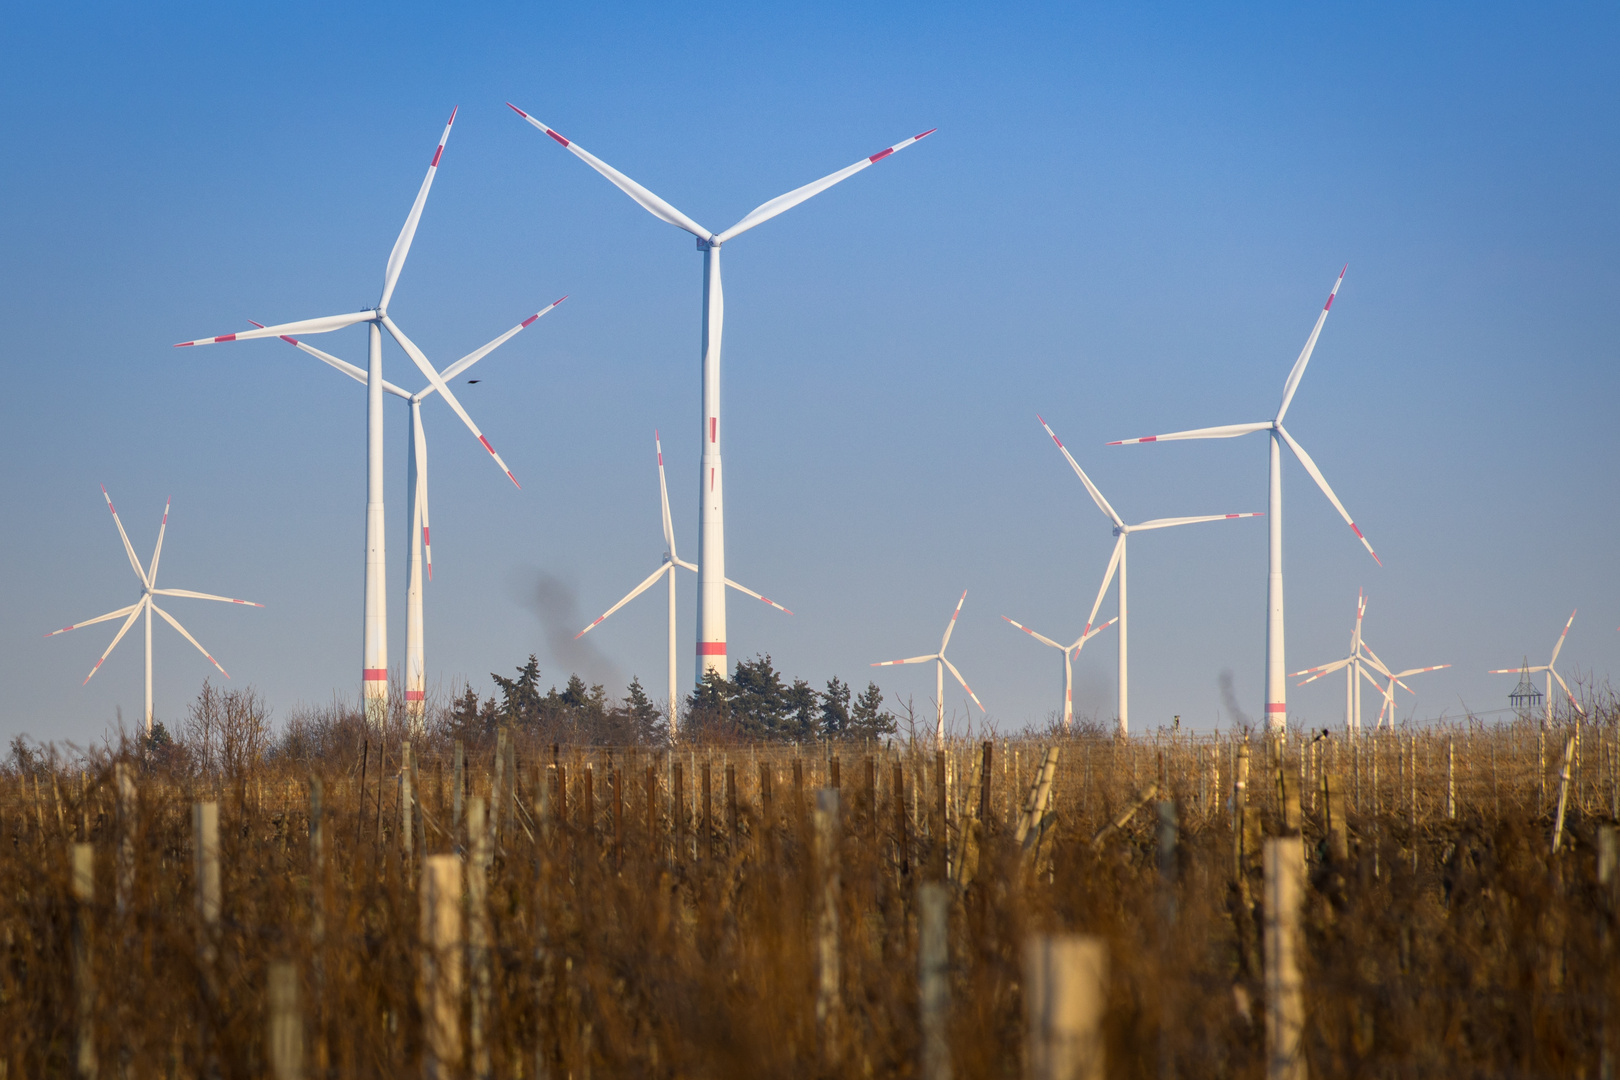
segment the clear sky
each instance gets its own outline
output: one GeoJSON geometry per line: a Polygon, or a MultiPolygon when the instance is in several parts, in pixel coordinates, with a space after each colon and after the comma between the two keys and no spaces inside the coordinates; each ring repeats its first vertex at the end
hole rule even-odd
{"type": "MultiPolygon", "coordinates": [[[[1612,5],[471,5],[23,6],[7,12],[0,192],[0,302],[5,358],[0,734],[85,742],[141,709],[141,644],[135,632],[81,689],[116,623],[45,640],[45,631],[134,601],[138,590],[98,490],[106,483],[144,559],[172,494],[161,584],[248,597],[263,611],[177,599],[168,606],[242,684],[257,686],[278,712],[359,692],[364,506],[364,391],[276,340],[176,351],[173,341],[374,305],[386,258],[450,108],[461,110],[391,313],[442,366],[565,292],[571,300],[481,364],[460,396],[525,486],[516,491],[439,400],[427,403],[436,576],[427,593],[429,683],[445,692],[538,654],[544,675],[663,687],[663,597],[650,593],[572,647],[568,637],[657,566],[662,551],[651,432],[662,429],[682,555],[696,555],[700,269],[691,238],[655,220],[503,106],[513,101],[716,230],[769,198],[931,126],[939,133],[726,246],[727,572],[795,609],[789,618],[741,597],[730,604],[732,660],[768,651],[788,674],[865,682],[869,662],[933,650],[958,594],[970,590],[950,653],[1004,730],[1043,720],[1059,705],[1059,658],[1001,622],[1004,614],[1065,640],[1078,634],[1112,546],[1110,530],[1034,420],[1044,414],[1126,519],[1265,509],[1265,437],[1111,449],[1106,440],[1272,416],[1286,375],[1341,264],[1351,267],[1288,420],[1384,559],[1377,568],[1295,462],[1284,469],[1289,669],[1342,655],[1359,587],[1371,593],[1366,637],[1391,665],[1455,664],[1401,697],[1402,717],[1502,708],[1513,679],[1485,669],[1544,659],[1570,610],[1580,609],[1559,667],[1603,685],[1620,662],[1616,465],[1617,14],[1612,5]]],[[[1134,726],[1230,724],[1221,673],[1242,711],[1261,711],[1266,527],[1243,520],[1137,537],[1130,552],[1134,726]]],[[[388,402],[390,659],[402,658],[406,409],[388,402]]],[[[212,668],[159,623],[156,711],[176,720],[212,668]]],[[[1089,644],[1077,667],[1077,709],[1113,715],[1112,632],[1089,644]]],[[[1342,682],[1289,690],[1295,719],[1337,721],[1342,682]]],[[[930,712],[931,670],[885,670],[879,685],[930,712]]],[[[682,577],[679,657],[691,673],[695,587],[682,577]]],[[[363,327],[318,342],[363,364],[363,327]]],[[[415,388],[420,378],[390,342],[384,373],[415,388]]]]}

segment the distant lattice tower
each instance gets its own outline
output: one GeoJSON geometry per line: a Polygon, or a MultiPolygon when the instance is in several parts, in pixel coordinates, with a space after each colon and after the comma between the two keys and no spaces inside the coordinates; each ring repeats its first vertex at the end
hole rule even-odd
{"type": "MultiPolygon", "coordinates": [[[[1529,671],[1521,672],[1521,678],[1509,697],[1512,708],[1522,716],[1528,717],[1539,715],[1544,698],[1543,694],[1530,680],[1529,671]]],[[[1528,658],[1526,657],[1522,666],[1528,668],[1528,658]]]]}

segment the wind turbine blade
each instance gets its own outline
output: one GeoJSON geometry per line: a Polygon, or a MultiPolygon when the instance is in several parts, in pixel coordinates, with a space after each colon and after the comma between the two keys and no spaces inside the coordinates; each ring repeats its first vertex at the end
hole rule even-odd
{"type": "MultiPolygon", "coordinates": [[[[365,386],[369,382],[368,374],[366,370],[314,347],[289,335],[279,335],[280,339],[294,346],[305,353],[318,359],[365,386]]],[[[384,380],[382,384],[385,392],[409,400],[411,393],[384,380]]],[[[262,328],[263,324],[250,320],[254,326],[262,328]]]]}
{"type": "Polygon", "coordinates": [[[1453,665],[1447,664],[1405,670],[1397,674],[1398,679],[1448,668],[1453,665]]]}
{"type": "Polygon", "coordinates": [[[1112,446],[1195,439],[1231,438],[1262,430],[1268,430],[1273,426],[1270,422],[1255,423],[1210,427],[1110,442],[1105,445],[1112,446]]]}
{"type": "Polygon", "coordinates": [[[203,599],[261,608],[266,605],[245,600],[181,589],[154,589],[152,594],[176,597],[203,599]]]}
{"type": "Polygon", "coordinates": [[[1004,620],[1044,644],[1056,648],[1061,649],[1065,647],[1056,642],[1005,616],[1001,616],[1004,620]]]}
{"type": "Polygon", "coordinates": [[[1560,675],[1553,669],[1549,667],[1549,671],[1557,681],[1565,693],[1572,706],[1576,709],[1578,713],[1584,717],[1586,713],[1584,709],[1574,697],[1570,689],[1560,675]]]}
{"type": "Polygon", "coordinates": [[[1126,541],[1127,534],[1121,533],[1116,542],[1106,571],[1092,608],[1088,616],[1084,631],[1085,636],[1089,634],[1101,604],[1107,592],[1119,563],[1123,547],[1126,541]]]}
{"type": "Polygon", "coordinates": [[[915,657],[897,660],[873,663],[869,665],[874,667],[883,666],[892,666],[914,664],[934,661],[941,658],[937,653],[926,656],[915,657]]]}
{"type": "Polygon", "coordinates": [[[655,428],[655,449],[657,461],[661,504],[661,513],[664,536],[672,563],[681,564],[677,556],[667,489],[664,465],[661,449],[661,442],[658,432],[655,428]]]}
{"type": "Polygon", "coordinates": [[[1301,352],[1286,381],[1282,400],[1275,420],[1280,424],[1290,405],[1313,351],[1334,299],[1341,285],[1347,268],[1346,264],[1333,286],[1329,296],[1301,352]]]}
{"type": "Polygon", "coordinates": [[[146,605],[151,602],[149,597],[143,597],[141,601],[137,602],[130,611],[129,615],[110,644],[81,684],[86,685],[137,619],[146,605]]]}
{"type": "Polygon", "coordinates": [[[410,211],[388,259],[383,290],[378,306],[378,311],[386,311],[409,252],[418,224],[455,119],[457,110],[453,109],[410,211]]]}
{"type": "Polygon", "coordinates": [[[1574,609],[1557,641],[1553,650],[1548,666],[1550,668],[1555,664],[1571,626],[1578,609],[1574,609]]]}
{"type": "Polygon", "coordinates": [[[956,606],[945,630],[939,652],[942,657],[953,632],[967,593],[965,589],[956,606]]]}
{"type": "Polygon", "coordinates": [[[942,655],[938,658],[952,674],[974,702],[983,712],[987,711],[976,695],[971,689],[961,674],[948,659],[942,655]]]}
{"type": "Polygon", "coordinates": [[[1513,669],[1497,669],[1486,672],[1492,674],[1532,674],[1550,670],[1549,665],[1540,665],[1542,666],[1511,668],[1513,669]]]}
{"type": "Polygon", "coordinates": [[[1264,516],[1264,512],[1247,512],[1230,514],[1158,519],[1129,526],[1129,531],[1133,532],[1198,523],[1264,516]]]}
{"type": "MultiPolygon", "coordinates": [[[[1303,686],[1327,675],[1342,669],[1350,664],[1350,660],[1342,660],[1326,666],[1322,669],[1308,669],[1317,672],[1295,685],[1303,686]]],[[[1307,672],[1297,672],[1289,677],[1296,677],[1307,672]]]]}
{"type": "Polygon", "coordinates": [[[103,615],[76,623],[48,633],[42,636],[47,638],[61,634],[80,628],[124,616],[135,610],[140,606],[140,602],[133,604],[103,615]]]}
{"type": "Polygon", "coordinates": [[[116,510],[104,485],[102,485],[103,494],[116,525],[131,565],[144,585],[150,587],[150,582],[144,569],[139,562],[135,554],[116,510]]]}
{"type": "Polygon", "coordinates": [[[220,671],[227,678],[231,678],[225,670],[212,655],[207,652],[194,637],[169,614],[152,602],[152,610],[158,614],[201,652],[204,657],[220,671]]]}
{"type": "Polygon", "coordinates": [[[1327,673],[1341,669],[1351,663],[1351,658],[1346,658],[1291,673],[1288,673],[1288,677],[1296,677],[1321,673],[1327,673]]]}
{"type": "Polygon", "coordinates": [[[687,231],[701,240],[708,241],[713,237],[712,233],[663,199],[594,156],[509,102],[508,106],[536,128],[546,134],[598,172],[650,213],[661,220],[687,231]]]}
{"type": "Polygon", "coordinates": [[[397,326],[386,314],[382,319],[383,324],[437,391],[494,459],[497,464],[514,484],[521,488],[510,470],[464,409],[423,353],[397,326]]]}
{"type": "Polygon", "coordinates": [[[166,530],[166,525],[172,499],[166,499],[165,508],[160,526],[160,531],[151,563],[146,575],[149,585],[155,585],[156,577],[166,530]]]}
{"type": "Polygon", "coordinates": [[[252,330],[178,343],[173,347],[185,347],[299,334],[314,334],[331,332],[362,322],[371,321],[376,318],[376,311],[363,311],[343,315],[339,315],[269,326],[257,326],[252,330]]]}
{"type": "Polygon", "coordinates": [[[1118,622],[1118,615],[1106,622],[1088,630],[1069,648],[1076,659],[1082,650],[1085,643],[1118,622]]]}
{"type": "Polygon", "coordinates": [[[432,581],[432,565],[430,531],[430,517],[428,505],[427,468],[427,445],[419,407],[413,406],[412,411],[413,433],[413,449],[416,462],[416,500],[420,518],[425,565],[428,580],[432,581]]]}
{"type": "Polygon", "coordinates": [[[639,595],[655,583],[666,573],[673,573],[673,565],[667,563],[662,565],[613,606],[575,635],[573,639],[577,640],[639,595]]]}
{"type": "Polygon", "coordinates": [[[787,614],[792,616],[793,612],[782,605],[726,577],[725,584],[787,614]]]}
{"type": "Polygon", "coordinates": [[[1042,417],[1037,414],[1037,419],[1068,462],[1087,490],[1098,507],[1120,528],[1125,528],[1125,524],[1069,452],[1042,417]]]}
{"type": "Polygon", "coordinates": [[[1377,563],[1381,566],[1381,561],[1361,531],[1332,490],[1319,469],[1301,445],[1279,424],[1276,429],[1325,495],[1377,563]]]}
{"type": "Polygon", "coordinates": [[[738,235],[796,206],[877,162],[917,142],[938,129],[931,129],[864,158],[845,168],[775,198],[757,207],[735,224],[714,238],[714,244],[723,244],[738,235]]]}
{"type": "Polygon", "coordinates": [[[694,572],[698,571],[697,565],[677,558],[672,558],[672,563],[676,565],[694,572]]]}
{"type": "Polygon", "coordinates": [[[448,367],[441,375],[445,383],[453,380],[491,352],[547,314],[567,299],[565,295],[504,333],[473,352],[468,354],[448,367]]]}
{"type": "Polygon", "coordinates": [[[1376,670],[1387,677],[1393,676],[1392,672],[1381,660],[1363,638],[1361,645],[1361,651],[1365,654],[1364,660],[1376,670]]]}

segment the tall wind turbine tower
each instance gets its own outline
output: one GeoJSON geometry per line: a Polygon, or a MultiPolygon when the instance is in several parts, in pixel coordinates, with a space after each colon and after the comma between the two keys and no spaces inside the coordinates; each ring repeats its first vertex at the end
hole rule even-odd
{"type": "Polygon", "coordinates": [[[703,256],[701,433],[698,589],[697,682],[710,670],[723,677],[727,674],[726,581],[724,538],[720,362],[724,309],[720,267],[720,250],[726,242],[805,201],[858,172],[931,134],[935,128],[886,148],[847,167],[762,204],[724,231],[713,233],[657,195],[604,162],[510,102],[513,111],[591,167],[654,216],[693,235],[703,256]]]}

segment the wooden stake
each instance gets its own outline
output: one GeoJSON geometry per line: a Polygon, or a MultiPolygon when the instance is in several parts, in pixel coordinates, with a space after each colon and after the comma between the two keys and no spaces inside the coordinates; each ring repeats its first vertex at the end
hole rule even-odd
{"type": "Polygon", "coordinates": [[[950,892],[944,883],[923,883],[918,890],[919,927],[918,934],[920,1068],[921,1080],[952,1080],[952,1065],[949,1042],[950,1005],[948,941],[950,892]]]}
{"type": "Polygon", "coordinates": [[[468,956],[471,968],[472,994],[469,1022],[469,1039],[472,1062],[472,1073],[476,1080],[488,1080],[491,1069],[487,1030],[492,997],[491,934],[487,901],[487,869],[493,861],[493,829],[485,800],[476,796],[468,800],[468,828],[472,854],[466,868],[466,896],[468,956]]]}
{"type": "Polygon", "coordinates": [[[420,885],[419,955],[417,997],[424,1028],[424,1074],[432,1080],[447,1080],[459,1073],[462,1053],[459,1019],[463,972],[462,929],[462,861],[452,854],[425,858],[420,885]]]}
{"type": "Polygon", "coordinates": [[[302,1080],[304,1073],[304,1025],[299,1003],[298,969],[290,960],[271,961],[268,968],[268,1007],[266,1047],[272,1080],[302,1080]]]}
{"type": "Polygon", "coordinates": [[[1560,848],[1565,816],[1571,771],[1571,761],[1575,745],[1575,737],[1572,733],[1567,739],[1562,764],[1554,834],[1551,847],[1552,854],[1556,854],[1560,848]]]}
{"type": "Polygon", "coordinates": [[[81,1080],[92,1080],[98,1075],[98,1061],[94,1036],[94,1017],[96,1009],[96,993],[92,955],[91,924],[94,896],[93,847],[88,843],[75,843],[70,846],[73,906],[72,951],[76,1009],[76,1043],[75,1070],[81,1080]]]}
{"type": "Polygon", "coordinates": [[[1303,985],[1300,969],[1301,936],[1299,924],[1304,882],[1304,853],[1301,839],[1297,836],[1266,839],[1264,849],[1264,940],[1266,1013],[1267,1080],[1306,1080],[1307,1073],[1303,1051],[1304,1006],[1303,985]]]}
{"type": "Polygon", "coordinates": [[[814,852],[820,890],[817,931],[817,982],[816,1013],[824,1061],[832,1065],[839,1059],[841,996],[838,905],[841,888],[841,868],[839,856],[840,802],[838,789],[829,787],[817,791],[814,815],[814,852]]]}
{"type": "Polygon", "coordinates": [[[129,913],[133,897],[135,869],[135,833],[137,829],[137,793],[132,769],[127,762],[118,762],[115,766],[119,839],[116,876],[116,910],[121,918],[129,913]]]}
{"type": "Polygon", "coordinates": [[[1107,944],[1100,938],[1076,935],[1034,936],[1024,948],[1024,992],[1026,1023],[1026,1076],[1033,1080],[1102,1080],[1106,1074],[1102,1021],[1106,1010],[1108,974],[1107,944]]]}

